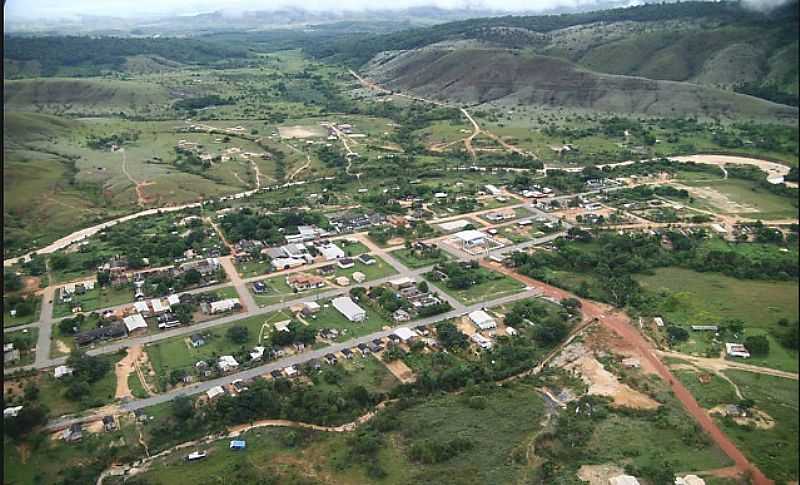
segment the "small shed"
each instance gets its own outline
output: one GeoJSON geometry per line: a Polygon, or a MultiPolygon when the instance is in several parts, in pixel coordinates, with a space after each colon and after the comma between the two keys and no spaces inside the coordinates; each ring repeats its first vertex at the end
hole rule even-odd
{"type": "Polygon", "coordinates": [[[246,448],[246,441],[242,440],[231,440],[230,443],[229,448],[232,450],[242,450],[246,448]]]}

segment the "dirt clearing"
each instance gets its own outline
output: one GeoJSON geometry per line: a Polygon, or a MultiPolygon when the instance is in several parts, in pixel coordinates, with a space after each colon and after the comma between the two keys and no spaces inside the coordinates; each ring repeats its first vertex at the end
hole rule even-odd
{"type": "Polygon", "coordinates": [[[388,370],[403,384],[415,382],[416,378],[412,370],[401,360],[395,360],[391,362],[386,362],[381,359],[382,353],[380,355],[376,354],[376,358],[385,365],[388,370]]]}
{"type": "Polygon", "coordinates": [[[128,378],[131,373],[136,372],[137,361],[143,356],[143,347],[140,345],[127,348],[127,355],[117,363],[115,368],[116,380],[116,386],[115,399],[121,399],[133,396],[128,385],[128,378]]]}
{"type": "Polygon", "coordinates": [[[325,136],[326,132],[322,127],[313,125],[296,125],[294,126],[278,127],[278,133],[282,139],[289,139],[293,138],[297,139],[314,138],[320,138],[325,136]]]}
{"type": "Polygon", "coordinates": [[[582,465],[576,474],[581,481],[589,482],[589,485],[608,485],[610,479],[619,475],[624,474],[624,470],[616,465],[604,464],[600,465],[582,465]]]}

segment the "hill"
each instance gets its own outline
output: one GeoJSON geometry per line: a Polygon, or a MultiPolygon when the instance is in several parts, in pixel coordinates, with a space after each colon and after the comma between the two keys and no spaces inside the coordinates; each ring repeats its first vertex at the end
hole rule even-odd
{"type": "Polygon", "coordinates": [[[655,4],[586,13],[542,16],[515,16],[475,19],[380,35],[350,35],[328,42],[309,42],[305,49],[314,56],[345,62],[356,67],[363,65],[380,52],[390,50],[410,50],[445,42],[474,40],[485,46],[515,50],[532,50],[539,54],[561,58],[598,72],[643,77],[660,80],[684,81],[737,90],[786,104],[798,105],[798,61],[797,57],[798,19],[796,2],[768,14],[751,11],[734,2],[682,2],[665,4],[655,4]]]}
{"type": "Polygon", "coordinates": [[[574,108],[621,113],[633,113],[661,116],[688,114],[709,116],[769,118],[796,120],[799,110],[752,97],[687,83],[654,80],[638,77],[612,75],[593,72],[562,59],[525,52],[500,49],[462,48],[433,47],[377,56],[367,67],[368,76],[397,89],[410,90],[419,95],[451,100],[471,104],[498,101],[511,104],[517,103],[574,108]]]}
{"type": "Polygon", "coordinates": [[[138,111],[166,103],[169,99],[167,90],[157,85],[131,81],[100,80],[55,78],[14,80],[4,82],[4,109],[15,111],[36,111],[46,108],[51,111],[106,113],[128,110],[134,105],[138,111]]]}

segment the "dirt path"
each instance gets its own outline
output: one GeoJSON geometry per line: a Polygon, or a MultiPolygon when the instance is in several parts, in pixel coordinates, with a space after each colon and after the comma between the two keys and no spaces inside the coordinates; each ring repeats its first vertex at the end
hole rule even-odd
{"type": "Polygon", "coordinates": [[[137,194],[137,204],[140,206],[146,206],[151,200],[144,195],[144,187],[155,184],[152,182],[140,182],[133,178],[127,170],[127,160],[126,153],[124,148],[120,148],[119,151],[122,155],[122,172],[134,186],[137,194]]]}
{"type": "Polygon", "coordinates": [[[289,180],[289,181],[293,181],[298,174],[304,170],[310,167],[311,161],[309,154],[305,154],[306,158],[306,163],[297,169],[290,175],[289,180]]]}
{"type": "Polygon", "coordinates": [[[723,358],[710,358],[693,356],[677,352],[657,350],[656,353],[662,356],[675,358],[691,362],[694,366],[715,372],[719,372],[725,370],[737,370],[774,376],[794,380],[798,380],[800,376],[796,373],[747,364],[740,362],[727,360],[723,358]]]}
{"type": "Polygon", "coordinates": [[[130,374],[135,371],[136,362],[140,357],[143,349],[141,345],[137,345],[128,348],[126,356],[117,363],[115,367],[116,383],[115,399],[121,399],[133,397],[128,384],[128,379],[130,374]]]}

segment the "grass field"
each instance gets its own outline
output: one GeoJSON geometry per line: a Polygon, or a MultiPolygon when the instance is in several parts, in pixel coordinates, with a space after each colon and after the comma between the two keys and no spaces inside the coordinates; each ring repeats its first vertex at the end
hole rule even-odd
{"type": "Polygon", "coordinates": [[[415,269],[445,262],[453,258],[445,251],[441,250],[438,257],[435,258],[431,257],[422,258],[415,255],[413,250],[403,248],[391,252],[392,257],[393,256],[406,266],[412,269],[415,269]]]}
{"type": "MultiPolygon", "coordinates": [[[[166,377],[174,370],[186,370],[191,372],[198,361],[229,354],[244,348],[251,349],[260,343],[258,339],[261,329],[265,322],[271,323],[292,318],[288,314],[280,312],[275,314],[256,316],[217,326],[210,330],[202,331],[206,341],[205,345],[194,349],[189,342],[189,336],[180,336],[163,340],[155,344],[146,346],[146,350],[153,367],[159,377],[166,377]],[[248,330],[248,340],[243,344],[232,343],[225,335],[225,331],[234,326],[245,326],[248,330]]],[[[270,333],[265,331],[264,336],[270,333]]]]}
{"type": "Polygon", "coordinates": [[[344,269],[337,267],[334,277],[344,276],[352,280],[352,275],[356,272],[362,272],[366,277],[365,282],[397,274],[397,271],[379,256],[373,256],[375,259],[375,263],[368,265],[356,260],[354,266],[350,268],[344,269]]]}
{"type": "Polygon", "coordinates": [[[476,270],[486,278],[483,282],[465,289],[454,289],[450,288],[444,283],[437,284],[443,290],[463,303],[467,305],[516,293],[523,290],[526,286],[505,275],[482,268],[476,270]]]}
{"type": "Polygon", "coordinates": [[[776,422],[772,429],[762,429],[743,427],[726,419],[717,419],[725,432],[737,445],[768,477],[781,483],[798,479],[798,381],[745,372],[728,370],[724,373],[737,384],[745,398],[754,399],[756,408],[765,412],[776,422]]]}
{"type": "Polygon", "coordinates": [[[791,199],[777,195],[767,191],[751,181],[736,179],[729,179],[713,182],[687,182],[686,185],[704,189],[708,188],[721,194],[731,202],[738,204],[739,208],[722,206],[714,200],[700,197],[704,194],[691,191],[695,199],[694,204],[701,208],[710,208],[725,213],[736,214],[750,218],[773,219],[798,218],[798,208],[792,206],[791,199]]]}
{"type": "MultiPolygon", "coordinates": [[[[80,302],[81,311],[85,313],[104,308],[132,302],[133,300],[133,290],[129,287],[113,288],[115,287],[101,288],[97,285],[94,289],[86,291],[85,295],[73,295],[73,302],[80,302]]],[[[53,309],[53,316],[56,318],[72,315],[70,304],[61,303],[58,298],[53,309]]]]}
{"type": "Polygon", "coordinates": [[[243,263],[236,263],[235,266],[237,271],[241,277],[246,278],[253,277],[266,274],[270,271],[271,265],[268,261],[250,261],[243,263]]]}
{"type": "MultiPolygon", "coordinates": [[[[701,273],[673,267],[657,269],[654,275],[636,277],[646,291],[657,292],[666,289],[670,296],[662,300],[659,310],[668,323],[681,325],[702,324],[716,324],[728,319],[741,319],[745,325],[745,335],[761,335],[778,328],[777,321],[783,317],[793,321],[798,318],[798,282],[741,280],[716,273],[701,273]]],[[[798,355],[796,351],[790,351],[781,346],[775,339],[768,335],[770,342],[770,354],[765,358],[750,358],[751,363],[796,372],[798,367],[798,355]]],[[[688,341],[679,345],[678,350],[689,353],[704,354],[712,335],[700,335],[696,332],[692,332],[688,341]]]]}
{"type": "Polygon", "coordinates": [[[18,339],[21,339],[30,343],[30,348],[26,351],[21,351],[19,345],[15,345],[15,349],[20,350],[20,358],[13,362],[5,362],[5,367],[8,368],[17,367],[34,363],[36,352],[35,350],[37,341],[39,329],[37,328],[32,328],[15,331],[4,332],[3,337],[4,344],[9,342],[13,342],[18,339]]]}
{"type": "Polygon", "coordinates": [[[367,312],[367,318],[360,322],[352,322],[347,319],[328,302],[321,302],[322,309],[317,314],[310,318],[306,319],[310,326],[317,329],[334,328],[340,331],[340,335],[337,341],[345,341],[355,337],[372,333],[381,329],[385,326],[392,324],[376,312],[367,306],[362,304],[358,305],[367,312]]]}

